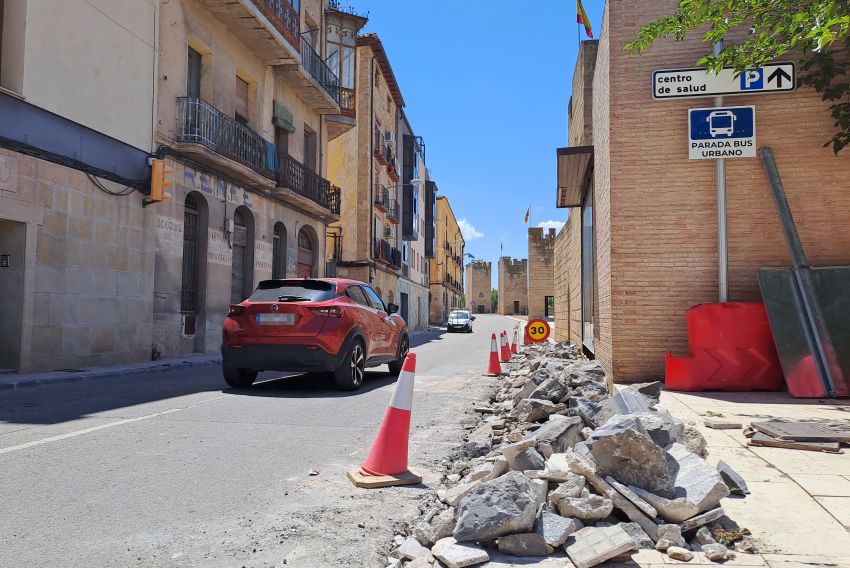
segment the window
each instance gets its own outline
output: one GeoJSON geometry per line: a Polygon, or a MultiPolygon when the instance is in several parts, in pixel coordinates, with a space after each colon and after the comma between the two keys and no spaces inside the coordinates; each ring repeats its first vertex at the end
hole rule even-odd
{"type": "Polygon", "coordinates": [[[312,280],[267,280],[261,282],[249,298],[253,302],[323,302],[336,297],[334,285],[328,282],[312,280]]]}
{"type": "Polygon", "coordinates": [[[200,206],[196,197],[190,193],[186,198],[184,206],[184,219],[183,242],[181,298],[181,311],[185,313],[197,313],[199,309],[198,295],[199,283],[199,268],[201,239],[207,231],[202,231],[201,225],[200,206]]]}
{"type": "Polygon", "coordinates": [[[249,111],[249,86],[248,82],[237,76],[236,79],[236,100],[235,117],[236,121],[244,125],[248,125],[250,116],[249,111]]]}
{"type": "Polygon", "coordinates": [[[253,286],[253,253],[254,243],[253,220],[251,212],[245,206],[239,206],[234,213],[234,231],[232,237],[231,301],[232,304],[238,304],[244,300],[253,286]]]}
{"type": "Polygon", "coordinates": [[[186,93],[188,97],[201,98],[201,82],[202,60],[202,55],[192,47],[188,47],[187,89],[186,93]]]}
{"type": "Polygon", "coordinates": [[[283,172],[285,167],[286,159],[289,155],[289,144],[290,132],[283,128],[279,127],[275,127],[275,149],[277,154],[278,164],[278,168],[280,172],[283,172]]]}
{"type": "Polygon", "coordinates": [[[371,307],[367,299],[365,294],[362,289],[358,286],[351,286],[346,289],[346,294],[355,302],[359,304],[367,307],[371,307]]]}
{"type": "Polygon", "coordinates": [[[340,80],[340,87],[354,90],[355,85],[356,31],[347,20],[339,21],[336,17],[328,20],[326,40],[328,53],[327,61],[330,68],[340,80]]]}
{"type": "Polygon", "coordinates": [[[368,286],[364,286],[363,289],[372,307],[380,311],[386,311],[386,309],[383,302],[377,293],[368,286]]]}

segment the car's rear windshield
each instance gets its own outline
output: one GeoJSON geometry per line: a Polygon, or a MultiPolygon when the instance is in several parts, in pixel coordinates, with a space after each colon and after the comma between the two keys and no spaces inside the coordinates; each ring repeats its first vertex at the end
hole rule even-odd
{"type": "Polygon", "coordinates": [[[331,299],[335,296],[335,286],[331,283],[319,280],[267,280],[259,283],[258,287],[248,299],[252,302],[319,302],[331,299]]]}
{"type": "Polygon", "coordinates": [[[452,318],[466,319],[469,318],[469,312],[463,311],[455,311],[451,312],[449,317],[452,318]]]}

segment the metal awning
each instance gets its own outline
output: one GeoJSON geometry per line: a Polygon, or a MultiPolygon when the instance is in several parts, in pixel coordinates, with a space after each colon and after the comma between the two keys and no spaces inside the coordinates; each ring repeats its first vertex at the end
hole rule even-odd
{"type": "Polygon", "coordinates": [[[575,207],[581,206],[583,194],[593,161],[593,146],[576,146],[576,147],[557,148],[557,179],[558,185],[556,207],[560,208],[575,207]]]}

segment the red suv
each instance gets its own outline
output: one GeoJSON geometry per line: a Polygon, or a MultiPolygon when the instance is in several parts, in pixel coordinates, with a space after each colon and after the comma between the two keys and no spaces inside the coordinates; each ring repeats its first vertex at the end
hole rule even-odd
{"type": "Polygon", "coordinates": [[[250,297],[239,304],[231,305],[223,326],[222,350],[224,379],[231,387],[246,388],[251,386],[260,372],[266,370],[298,372],[333,372],[338,388],[357,391],[363,382],[365,368],[388,363],[391,374],[398,375],[409,348],[409,338],[405,321],[397,314],[398,306],[394,304],[385,305],[375,291],[365,283],[352,280],[328,278],[324,279],[291,279],[262,281],[250,297]]]}

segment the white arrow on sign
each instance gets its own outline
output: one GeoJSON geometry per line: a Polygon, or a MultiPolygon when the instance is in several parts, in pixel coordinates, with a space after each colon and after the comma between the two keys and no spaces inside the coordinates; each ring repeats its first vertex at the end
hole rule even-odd
{"type": "Polygon", "coordinates": [[[796,90],[796,72],[794,63],[774,63],[757,69],[749,70],[739,74],[732,68],[725,68],[717,74],[702,68],[659,70],[654,71],[652,76],[653,88],[653,98],[658,100],[681,98],[692,98],[725,95],[764,94],[789,92],[796,90]]]}

